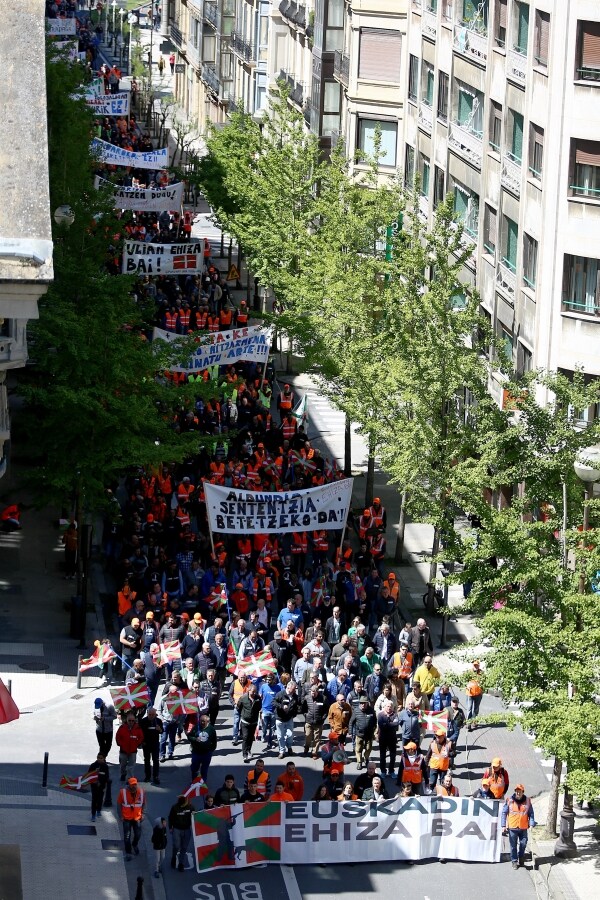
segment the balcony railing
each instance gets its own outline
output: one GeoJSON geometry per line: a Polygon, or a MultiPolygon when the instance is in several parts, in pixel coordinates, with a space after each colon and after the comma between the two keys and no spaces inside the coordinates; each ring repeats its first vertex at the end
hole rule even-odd
{"type": "Polygon", "coordinates": [[[451,123],[449,130],[449,143],[451,148],[456,152],[465,157],[477,167],[481,168],[483,154],[482,141],[482,136],[467,129],[457,123],[451,123]]]}
{"type": "Polygon", "coordinates": [[[209,2],[209,0],[204,0],[203,13],[204,18],[215,30],[219,31],[220,29],[221,16],[216,3],[209,2]]]}
{"type": "Polygon", "coordinates": [[[421,194],[419,197],[419,212],[422,218],[427,219],[429,215],[429,200],[427,196],[421,194]]]}
{"type": "Polygon", "coordinates": [[[513,49],[507,53],[508,69],[508,76],[525,85],[526,77],[527,56],[518,51],[513,49]]]}
{"type": "Polygon", "coordinates": [[[200,71],[202,64],[201,55],[201,51],[190,42],[188,42],[186,48],[186,54],[187,58],[191,65],[200,71]]]}
{"type": "Polygon", "coordinates": [[[334,77],[340,82],[347,87],[349,83],[349,56],[341,52],[336,50],[334,54],[334,77]]]}
{"type": "Polygon", "coordinates": [[[214,65],[207,63],[203,64],[200,76],[202,80],[212,92],[218,95],[220,90],[220,84],[221,84],[219,76],[214,65]]]}
{"type": "Polygon", "coordinates": [[[503,293],[512,301],[514,298],[516,287],[516,276],[513,264],[503,258],[503,260],[498,262],[496,273],[496,284],[499,289],[503,293]]]}
{"type": "Polygon", "coordinates": [[[185,43],[183,36],[178,24],[172,22],[170,25],[170,36],[174,43],[181,49],[184,47],[185,43]]]}
{"type": "Polygon", "coordinates": [[[247,64],[251,66],[256,65],[255,50],[253,44],[247,41],[240,35],[234,32],[230,35],[230,46],[234,54],[243,60],[247,64]]]}
{"type": "Polygon", "coordinates": [[[292,103],[304,111],[305,104],[304,97],[304,84],[296,81],[295,76],[282,69],[279,73],[278,80],[285,82],[289,90],[288,99],[292,103]]]}
{"type": "Polygon", "coordinates": [[[429,133],[432,131],[433,117],[432,107],[428,104],[421,101],[418,114],[418,123],[421,128],[429,133]]]}
{"type": "Polygon", "coordinates": [[[468,27],[464,24],[457,24],[454,28],[454,49],[478,62],[483,63],[487,62],[488,48],[488,40],[487,33],[480,31],[476,31],[468,27]]]}
{"type": "Polygon", "coordinates": [[[595,81],[600,81],[600,68],[587,66],[585,67],[581,67],[577,69],[577,74],[578,80],[595,81]]]}
{"type": "Polygon", "coordinates": [[[308,126],[310,127],[311,119],[311,112],[312,108],[310,99],[305,99],[303,106],[303,112],[304,118],[308,126]]]}
{"type": "Polygon", "coordinates": [[[424,9],[422,17],[422,32],[425,37],[429,37],[435,39],[437,32],[437,14],[434,10],[424,9]]]}
{"type": "Polygon", "coordinates": [[[306,28],[307,19],[306,8],[303,4],[296,2],[296,0],[282,0],[279,5],[279,10],[283,18],[284,18],[292,22],[300,28],[306,28]]]}
{"type": "Polygon", "coordinates": [[[501,181],[503,186],[517,196],[520,196],[521,184],[521,164],[511,154],[505,153],[502,159],[501,181]]]}
{"type": "Polygon", "coordinates": [[[577,300],[569,298],[563,294],[562,303],[562,307],[563,311],[586,315],[600,317],[600,297],[595,297],[588,302],[586,299],[577,300]]]}
{"type": "Polygon", "coordinates": [[[422,12],[422,0],[412,0],[412,7],[414,11],[418,12],[422,12]]]}
{"type": "Polygon", "coordinates": [[[227,105],[227,109],[228,113],[239,112],[237,111],[243,112],[243,104],[239,105],[235,97],[231,92],[225,93],[223,98],[227,105]]]}

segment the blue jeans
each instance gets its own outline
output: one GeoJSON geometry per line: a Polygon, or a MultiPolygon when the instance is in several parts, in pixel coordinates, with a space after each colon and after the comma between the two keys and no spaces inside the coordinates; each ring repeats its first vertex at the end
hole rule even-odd
{"type": "Polygon", "coordinates": [[[469,696],[467,699],[467,721],[477,717],[479,714],[479,710],[482,698],[482,694],[474,696],[469,696]]]}
{"type": "Polygon", "coordinates": [[[284,753],[288,750],[292,750],[293,739],[294,721],[284,722],[280,720],[276,720],[276,726],[279,750],[280,753],[284,753]]]}
{"type": "Polygon", "coordinates": [[[212,753],[197,754],[192,751],[191,758],[191,781],[197,776],[199,771],[203,780],[206,782],[208,777],[208,772],[212,757],[212,753]]]}
{"type": "Polygon", "coordinates": [[[172,855],[175,856],[179,853],[179,863],[183,865],[187,862],[187,858],[186,853],[192,837],[192,833],[191,829],[184,829],[174,828],[171,833],[172,839],[172,855]]]}
{"type": "Polygon", "coordinates": [[[511,861],[514,862],[520,861],[523,859],[528,840],[528,829],[509,829],[509,837],[511,856],[511,861]]]}
{"type": "Polygon", "coordinates": [[[163,732],[160,741],[160,756],[164,756],[168,740],[170,754],[174,754],[175,742],[175,738],[177,733],[178,725],[177,721],[171,721],[173,722],[164,723],[163,732]]]}
{"type": "Polygon", "coordinates": [[[273,744],[273,734],[275,726],[275,713],[272,711],[262,711],[262,735],[263,739],[267,744],[268,748],[271,748],[273,744]]]}
{"type": "Polygon", "coordinates": [[[233,729],[232,738],[234,742],[239,740],[240,730],[240,714],[237,708],[238,707],[234,707],[233,714],[233,729]]]}

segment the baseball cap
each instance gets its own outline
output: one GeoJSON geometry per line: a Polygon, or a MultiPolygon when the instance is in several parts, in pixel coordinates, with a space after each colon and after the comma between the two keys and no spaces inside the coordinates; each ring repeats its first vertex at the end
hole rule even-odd
{"type": "Polygon", "coordinates": [[[137,778],[133,777],[130,777],[127,783],[132,786],[138,784],[138,782],[137,778]]]}
{"type": "Polygon", "coordinates": [[[491,763],[493,767],[501,766],[502,762],[501,758],[497,757],[492,759],[492,763],[491,763]]]}
{"type": "Polygon", "coordinates": [[[524,785],[519,783],[520,784],[515,785],[515,790],[520,790],[524,792],[525,788],[524,789],[524,785]]]}
{"type": "Polygon", "coordinates": [[[94,703],[95,708],[99,708],[103,705],[103,701],[102,700],[100,697],[96,697],[98,698],[95,698],[94,703]]]}
{"type": "Polygon", "coordinates": [[[482,785],[489,785],[490,783],[490,779],[488,778],[483,778],[482,781],[482,785]]]}
{"type": "Polygon", "coordinates": [[[405,747],[406,750],[417,749],[417,747],[416,743],[412,742],[410,742],[406,744],[405,747]]]}
{"type": "Polygon", "coordinates": [[[338,734],[337,733],[332,731],[332,732],[329,733],[328,738],[330,740],[338,740],[339,738],[338,734]]]}
{"type": "Polygon", "coordinates": [[[145,616],[146,620],[149,620],[154,619],[154,612],[152,611],[148,611],[145,616]]]}

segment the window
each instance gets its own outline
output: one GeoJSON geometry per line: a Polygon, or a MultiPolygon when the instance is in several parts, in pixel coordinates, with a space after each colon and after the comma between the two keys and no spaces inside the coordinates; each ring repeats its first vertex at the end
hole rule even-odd
{"type": "Polygon", "coordinates": [[[435,165],[434,170],[434,205],[436,205],[444,200],[445,196],[445,171],[435,165]]]}
{"type": "Polygon", "coordinates": [[[536,283],[538,245],[537,241],[527,234],[524,234],[523,249],[523,281],[530,289],[535,289],[536,283]]]}
{"type": "Polygon", "coordinates": [[[453,4],[453,0],[442,0],[442,18],[446,21],[452,21],[453,4]]]}
{"type": "Polygon", "coordinates": [[[498,333],[498,346],[506,355],[509,361],[512,361],[513,355],[513,343],[514,339],[511,331],[503,325],[499,324],[498,333]]]}
{"type": "Polygon", "coordinates": [[[519,341],[517,343],[517,358],[516,373],[520,376],[532,370],[532,352],[528,349],[519,341]]]}
{"type": "Polygon", "coordinates": [[[507,0],[496,0],[495,14],[495,40],[498,47],[505,48],[506,44],[508,15],[507,17],[507,0]]]}
{"type": "Polygon", "coordinates": [[[405,164],[404,173],[405,185],[408,189],[412,189],[414,183],[415,165],[415,149],[410,145],[406,143],[405,156],[405,164]]]}
{"type": "Polygon", "coordinates": [[[479,92],[464,83],[457,80],[458,93],[457,102],[457,123],[467,130],[481,138],[483,131],[483,95],[479,92]]]}
{"type": "Polygon", "coordinates": [[[397,31],[370,28],[360,30],[358,78],[362,79],[389,82],[399,84],[401,71],[401,33],[397,31]]]}
{"type": "Polygon", "coordinates": [[[325,45],[324,49],[329,52],[343,49],[344,33],[344,0],[330,0],[326,6],[327,14],[327,25],[325,33],[325,45]]]}
{"type": "Polygon", "coordinates": [[[541,67],[547,68],[548,64],[549,41],[550,33],[550,14],[536,9],[534,44],[534,56],[536,64],[541,67]]]}
{"type": "Polygon", "coordinates": [[[409,57],[409,70],[408,93],[409,99],[416,101],[418,94],[419,64],[419,59],[415,56],[411,54],[409,57]]]}
{"type": "Polygon", "coordinates": [[[511,149],[508,155],[514,162],[520,165],[522,161],[523,141],[523,116],[519,113],[513,110],[509,110],[509,125],[511,132],[511,149]]]}
{"type": "Polygon", "coordinates": [[[372,119],[360,118],[359,123],[359,142],[358,149],[366,156],[372,156],[376,151],[376,133],[378,128],[380,132],[379,164],[387,166],[396,166],[397,122],[384,121],[382,122],[372,119]]]}
{"type": "Polygon", "coordinates": [[[495,257],[496,252],[497,234],[497,212],[490,206],[486,204],[484,218],[484,249],[490,254],[495,257]]]}
{"type": "Polygon", "coordinates": [[[581,80],[600,81],[600,22],[582,21],[578,23],[578,66],[576,74],[577,79],[581,80]]]}
{"type": "Polygon", "coordinates": [[[563,275],[563,309],[589,315],[600,316],[600,260],[570,255],[565,253],[563,275]]]}
{"type": "Polygon", "coordinates": [[[529,145],[529,173],[534,177],[541,180],[543,164],[544,134],[544,129],[530,122],[529,145]]]}
{"type": "Polygon", "coordinates": [[[494,101],[491,101],[490,120],[490,129],[489,144],[495,151],[499,153],[501,148],[502,134],[502,106],[498,103],[494,101]]]}
{"type": "Polygon", "coordinates": [[[529,5],[523,2],[515,2],[516,11],[515,32],[514,49],[521,54],[526,55],[528,42],[529,28],[529,5]]]}
{"type": "Polygon", "coordinates": [[[478,235],[479,213],[479,197],[475,194],[471,193],[469,189],[455,181],[453,185],[454,195],[454,211],[459,222],[462,223],[465,233],[476,240],[478,235]]]}
{"type": "Polygon", "coordinates": [[[512,273],[516,272],[517,260],[518,236],[518,225],[508,217],[504,215],[503,242],[502,262],[512,273]]]}
{"type": "MultiPolygon", "coordinates": [[[[340,106],[341,90],[338,81],[328,80],[323,82],[323,101],[322,134],[325,137],[330,137],[333,131],[339,131],[340,125],[340,106]]],[[[382,140],[382,152],[383,150],[383,138],[382,140]]]]}
{"type": "Polygon", "coordinates": [[[446,123],[448,116],[449,77],[446,73],[440,71],[438,78],[437,117],[446,123]]]}
{"type": "Polygon", "coordinates": [[[571,195],[600,199],[600,142],[573,140],[572,144],[571,157],[571,167],[572,175],[570,187],[571,195]]]}
{"type": "Polygon", "coordinates": [[[430,107],[433,105],[434,85],[434,69],[432,65],[424,61],[422,65],[421,88],[421,99],[423,103],[430,107]]]}
{"type": "Polygon", "coordinates": [[[462,22],[466,24],[470,24],[474,29],[485,34],[487,33],[488,15],[489,0],[462,0],[462,22]]]}
{"type": "Polygon", "coordinates": [[[421,153],[421,160],[420,171],[421,179],[420,192],[422,196],[428,198],[429,194],[430,178],[430,161],[428,157],[421,153]]]}

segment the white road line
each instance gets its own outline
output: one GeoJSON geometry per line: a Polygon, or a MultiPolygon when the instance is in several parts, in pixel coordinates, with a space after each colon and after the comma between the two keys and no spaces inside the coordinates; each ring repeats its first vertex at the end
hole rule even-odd
{"type": "Polygon", "coordinates": [[[281,865],[280,869],[289,900],[302,900],[302,895],[300,891],[293,867],[288,865],[281,865]]]}

